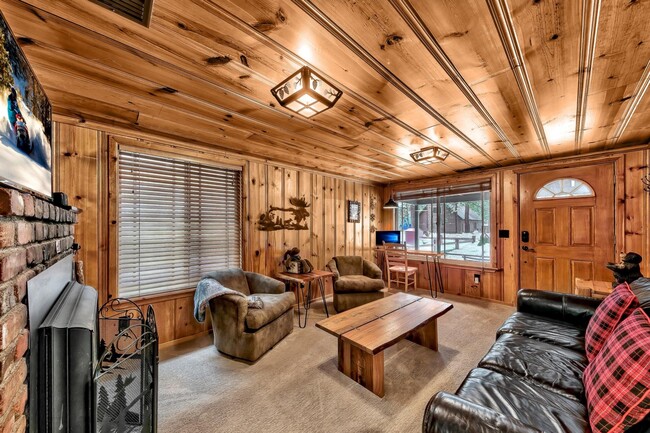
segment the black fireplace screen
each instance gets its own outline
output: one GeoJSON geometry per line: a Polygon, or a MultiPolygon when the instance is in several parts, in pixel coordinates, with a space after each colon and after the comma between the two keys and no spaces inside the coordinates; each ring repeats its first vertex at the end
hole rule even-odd
{"type": "Polygon", "coordinates": [[[156,324],[153,308],[149,306],[145,317],[137,305],[127,299],[114,299],[103,305],[99,313],[99,324],[100,340],[98,353],[100,354],[94,375],[95,387],[95,416],[97,433],[155,433],[157,429],[158,340],[156,324]]]}

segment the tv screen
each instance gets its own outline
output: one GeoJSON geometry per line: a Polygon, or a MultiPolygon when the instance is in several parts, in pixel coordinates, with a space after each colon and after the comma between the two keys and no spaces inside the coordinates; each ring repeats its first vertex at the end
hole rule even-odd
{"type": "Polygon", "coordinates": [[[0,181],[30,190],[50,198],[51,194],[51,110],[50,103],[4,18],[0,12],[0,181]]]}
{"type": "Polygon", "coordinates": [[[379,246],[383,245],[383,242],[390,243],[401,243],[400,231],[376,231],[376,245],[379,246]]]}

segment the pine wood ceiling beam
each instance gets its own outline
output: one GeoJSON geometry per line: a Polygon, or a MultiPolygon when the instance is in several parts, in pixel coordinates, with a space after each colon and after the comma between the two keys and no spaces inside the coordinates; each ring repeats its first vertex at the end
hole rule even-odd
{"type": "MultiPolygon", "coordinates": [[[[366,159],[376,162],[370,158],[340,148],[337,152],[331,152],[331,146],[326,143],[320,142],[309,145],[326,153],[328,157],[319,157],[326,163],[348,166],[360,174],[375,178],[379,178],[384,181],[405,176],[359,161],[366,159]]],[[[252,135],[247,138],[262,149],[272,150],[271,145],[253,136],[263,137],[266,130],[278,130],[278,127],[269,124],[249,117],[245,115],[236,115],[251,122],[256,129],[240,128],[230,122],[221,121],[219,116],[209,116],[170,100],[166,102],[172,111],[189,118],[193,118],[220,128],[228,128],[239,129],[252,135]]],[[[109,88],[115,95],[121,95],[126,99],[131,98],[134,102],[141,98],[149,99],[152,104],[160,104],[159,99],[165,95],[147,98],[143,95],[138,95],[134,90],[125,90],[121,85],[101,84],[86,77],[65,71],[54,65],[37,59],[33,62],[35,66],[40,66],[50,74],[61,77],[81,87],[109,88]],[[87,86],[80,86],[85,82],[87,86]]],[[[205,106],[210,109],[217,109],[224,114],[230,112],[227,108],[208,102],[203,101],[181,94],[166,96],[186,99],[192,103],[205,106]]],[[[275,146],[290,155],[295,148],[295,143],[279,137],[270,136],[269,140],[275,146]]],[[[73,62],[83,62],[83,60],[39,41],[35,42],[39,45],[73,62]]],[[[123,73],[108,66],[100,66],[106,71],[118,77],[124,77],[123,73]]],[[[239,147],[226,146],[222,147],[232,152],[240,151],[239,147]]],[[[131,81],[147,81],[138,77],[130,76],[131,81]]],[[[156,87],[157,83],[145,83],[150,87],[156,87]]],[[[91,99],[88,95],[79,95],[79,96],[91,99]]],[[[71,93],[61,88],[62,92],[71,93]]]]}
{"type": "MultiPolygon", "coordinates": [[[[313,4],[310,0],[292,0],[298,7],[349,49],[353,53],[379,74],[384,79],[396,88],[415,103],[421,108],[458,137],[484,156],[484,157],[497,167],[502,165],[470,138],[426,102],[417,92],[412,89],[396,76],[349,35],[330,18],[313,4]]],[[[444,148],[455,158],[461,158],[458,154],[437,143],[437,145],[444,148]]]]}
{"type": "MultiPolygon", "coordinates": [[[[90,128],[108,132],[112,132],[129,137],[145,137],[153,141],[161,141],[162,139],[173,140],[177,142],[184,141],[189,144],[200,145],[204,148],[208,148],[215,152],[223,151],[227,155],[237,155],[245,159],[262,161],[274,164],[292,164],[302,167],[306,170],[316,171],[354,178],[370,180],[380,183],[388,183],[390,179],[349,165],[346,161],[336,163],[323,159],[314,158],[303,150],[291,152],[277,143],[269,143],[254,136],[249,137],[249,145],[247,149],[241,149],[241,141],[232,140],[224,134],[202,134],[196,138],[189,138],[191,134],[183,134],[163,128],[139,125],[135,127],[132,123],[119,120],[111,120],[102,115],[78,111],[78,102],[89,99],[81,96],[76,98],[71,102],[59,102],[54,111],[55,118],[60,119],[64,117],[76,119],[76,121],[64,120],[65,123],[73,123],[85,128],[90,128]],[[283,158],[288,152],[291,156],[290,160],[283,158]]],[[[56,96],[59,92],[51,92],[56,96]]]]}
{"type": "Polygon", "coordinates": [[[629,99],[625,110],[621,118],[613,135],[608,139],[608,147],[618,144],[620,139],[627,128],[641,101],[650,87],[650,60],[646,65],[643,74],[636,87],[630,100],[629,99]]]}
{"type": "MultiPolygon", "coordinates": [[[[185,69],[179,65],[175,65],[136,48],[110,38],[93,30],[64,19],[31,4],[30,7],[45,17],[45,21],[54,20],[63,23],[100,41],[111,45],[119,49],[133,53],[148,62],[157,66],[165,68],[185,78],[201,82],[202,85],[207,86],[221,92],[224,92],[253,104],[265,110],[269,110],[281,115],[286,118],[303,124],[313,129],[320,129],[336,136],[348,142],[354,146],[362,146],[373,152],[379,153],[389,157],[394,158],[413,166],[418,166],[438,174],[434,167],[420,164],[408,159],[372,146],[364,145],[331,129],[294,115],[274,107],[270,106],[266,103],[223,86],[185,69]]],[[[209,104],[209,101],[205,101],[193,95],[192,97],[209,104]]],[[[382,164],[387,164],[379,160],[375,162],[382,164]]],[[[237,116],[245,116],[237,112],[237,116]]],[[[247,69],[247,74],[253,72],[247,69]]]]}
{"type": "Polygon", "coordinates": [[[486,0],[488,6],[501,41],[521,94],[546,158],[550,158],[551,154],[545,133],[543,124],[541,119],[529,76],[527,71],[521,47],[516,34],[511,14],[507,5],[506,0],[486,0]]]}
{"type": "Polygon", "coordinates": [[[595,53],[597,36],[601,5],[600,0],[583,0],[582,5],[582,12],[579,67],[578,74],[578,86],[576,116],[575,143],[576,152],[580,153],[587,112],[587,106],[592,68],[595,53]]]}
{"type": "Polygon", "coordinates": [[[393,7],[416,35],[422,44],[439,64],[475,109],[492,128],[514,157],[520,162],[525,162],[503,130],[480,100],[471,87],[466,81],[438,42],[420,16],[408,0],[388,0],[393,7]]]}
{"type": "MultiPolygon", "coordinates": [[[[347,95],[362,105],[379,114],[380,119],[391,121],[410,133],[426,142],[434,145],[441,146],[440,144],[407,123],[338,81],[319,68],[307,61],[274,40],[262,32],[256,29],[233,14],[221,6],[209,0],[207,0],[207,4],[211,7],[213,12],[221,19],[236,27],[266,46],[301,66],[308,66],[322,77],[333,83],[347,95]]],[[[390,153],[386,154],[399,159],[410,164],[422,166],[432,169],[436,165],[442,165],[450,167],[444,163],[429,165],[425,165],[403,158],[398,155],[390,153]]],[[[474,165],[456,153],[450,151],[450,155],[454,156],[459,161],[473,168],[474,165]]],[[[400,142],[384,136],[375,131],[368,129],[372,134],[379,136],[392,142],[397,145],[404,146],[400,142]]]]}

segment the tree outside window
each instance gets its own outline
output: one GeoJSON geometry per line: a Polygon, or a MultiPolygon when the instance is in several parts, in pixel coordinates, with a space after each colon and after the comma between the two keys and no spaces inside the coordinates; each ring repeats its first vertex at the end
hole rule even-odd
{"type": "Polygon", "coordinates": [[[464,186],[464,192],[455,193],[448,190],[441,193],[433,192],[429,194],[413,194],[415,198],[409,198],[409,192],[397,195],[398,209],[396,213],[396,225],[402,232],[402,238],[406,243],[408,249],[428,251],[443,253],[445,258],[458,260],[478,262],[491,262],[490,234],[490,190],[484,185],[478,185],[473,192],[464,186]]]}

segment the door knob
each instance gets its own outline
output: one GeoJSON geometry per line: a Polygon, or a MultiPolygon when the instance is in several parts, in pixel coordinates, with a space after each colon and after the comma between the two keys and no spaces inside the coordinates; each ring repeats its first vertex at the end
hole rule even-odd
{"type": "Polygon", "coordinates": [[[529,246],[523,246],[521,247],[523,251],[531,252],[535,252],[536,251],[532,248],[527,247],[529,246]]]}

